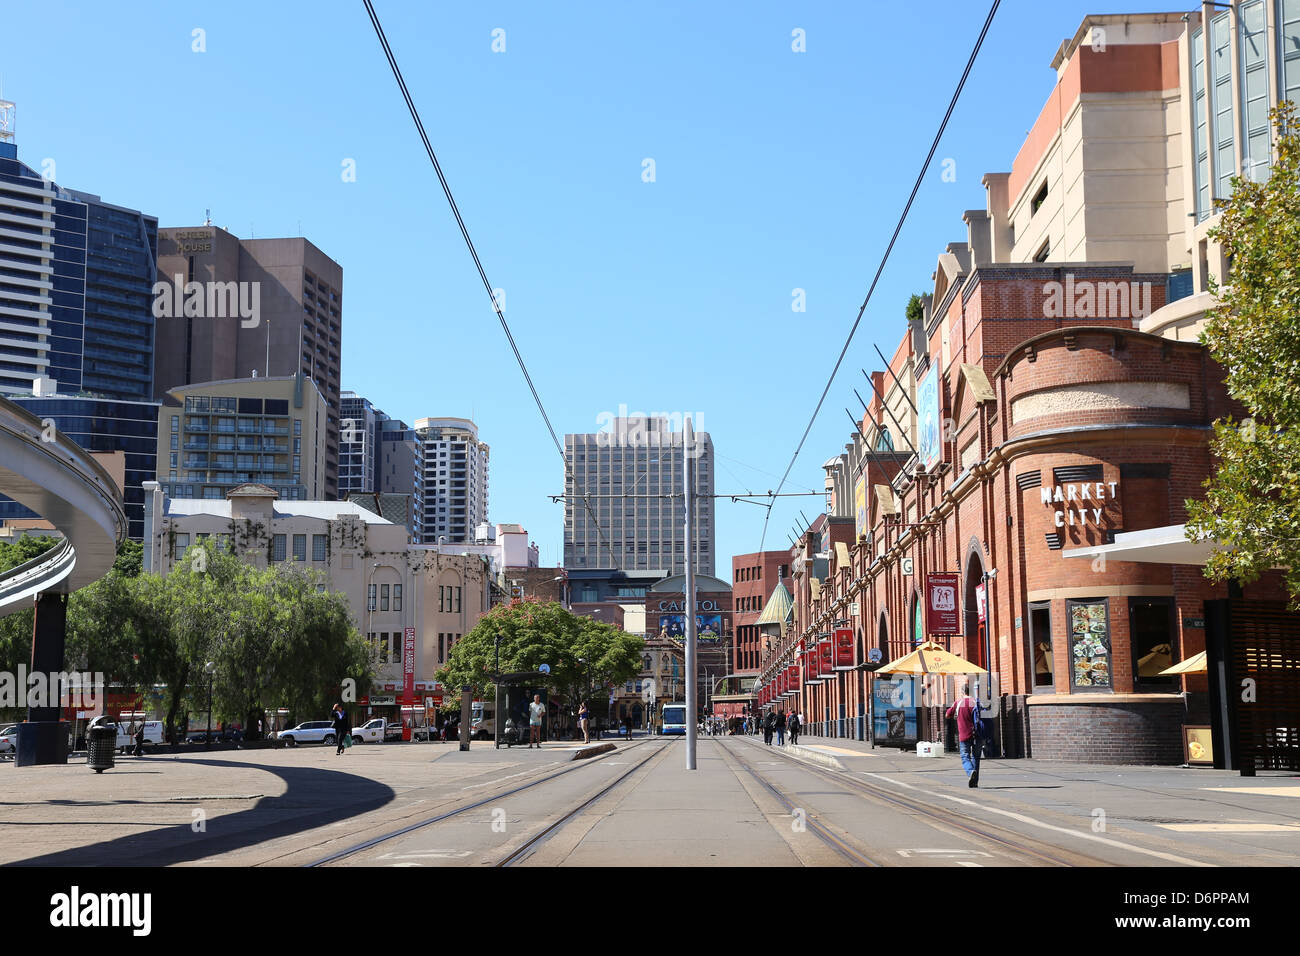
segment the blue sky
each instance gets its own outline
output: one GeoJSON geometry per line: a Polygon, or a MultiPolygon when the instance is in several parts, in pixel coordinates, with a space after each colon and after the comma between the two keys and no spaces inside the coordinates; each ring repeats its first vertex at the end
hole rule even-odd
{"type": "MultiPolygon", "coordinates": [[[[504,290],[507,317],[558,433],[595,431],[602,411],[695,412],[716,445],[718,492],[775,489],[822,390],[989,6],[982,0],[936,0],[924,6],[881,3],[441,3],[374,1],[489,277],[504,290]],[[794,29],[806,31],[806,53],[791,51],[794,29]],[[806,312],[791,311],[794,289],[806,290],[806,312]],[[504,30],[505,52],[492,52],[495,29],[504,30]],[[655,182],[642,181],[645,159],[654,160],[655,182]]],[[[305,236],[344,266],[343,383],[396,417],[468,416],[491,447],[490,518],[523,523],[551,565],[561,559],[562,509],[545,496],[562,491],[562,467],[495,318],[360,1],[270,3],[169,1],[120,4],[42,2],[6,5],[0,51],[3,98],[16,101],[19,157],[36,168],[53,158],[58,182],[158,216],[162,226],[200,225],[205,213],[240,237],[305,236]],[[207,51],[192,50],[199,29],[207,51]],[[341,175],[351,159],[356,182],[341,175]]],[[[911,216],[786,490],[820,489],[820,465],[847,441],[864,369],[879,367],[872,342],[889,354],[902,334],[905,300],[930,286],[937,254],[964,236],[963,210],[984,207],[982,174],[1007,169],[1053,86],[1052,56],[1088,13],[1175,9],[1169,4],[1004,0],[911,216]],[[941,178],[944,159],[955,162],[955,182],[941,178]]],[[[729,577],[730,556],[759,548],[763,509],[722,501],[717,508],[718,572],[729,577]]],[[[800,508],[812,518],[819,499],[787,499],[774,509],[766,546],[783,547],[800,508]]]]}

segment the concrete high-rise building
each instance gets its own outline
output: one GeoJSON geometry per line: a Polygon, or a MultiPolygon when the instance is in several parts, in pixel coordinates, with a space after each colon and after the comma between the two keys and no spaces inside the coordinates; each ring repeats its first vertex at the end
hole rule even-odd
{"type": "MultiPolygon", "coordinates": [[[[643,417],[614,418],[611,431],[591,434],[568,434],[565,438],[565,456],[574,478],[566,483],[564,566],[569,569],[618,568],[628,570],[660,569],[671,575],[684,573],[687,543],[684,536],[682,433],[670,431],[667,417],[643,417]]],[[[708,432],[696,432],[696,490],[694,555],[697,573],[712,575],[715,557],[713,446],[708,432]]]]}
{"type": "Polygon", "coordinates": [[[438,544],[441,537],[448,542],[473,542],[477,525],[488,521],[488,478],[489,446],[478,438],[477,426],[471,420],[459,418],[424,418],[416,420],[414,430],[420,442],[422,471],[421,490],[423,513],[421,540],[427,544],[438,544]]]}
{"type": "Polygon", "coordinates": [[[345,501],[352,492],[381,492],[376,480],[376,468],[378,456],[378,423],[387,417],[368,400],[348,390],[340,393],[341,425],[340,430],[338,498],[345,501]]]}
{"type": "Polygon", "coordinates": [[[300,373],[293,375],[199,383],[173,388],[161,406],[157,427],[158,481],[164,492],[171,497],[222,499],[231,488],[250,482],[270,487],[281,500],[326,500],[326,403],[316,383],[300,373]]]}
{"type": "Polygon", "coordinates": [[[424,512],[423,505],[423,461],[422,446],[417,432],[403,421],[384,417],[377,424],[377,434],[375,473],[380,493],[408,496],[411,502],[409,531],[413,542],[424,542],[423,531],[424,512]]]}
{"type": "MultiPolygon", "coordinates": [[[[0,393],[31,393],[38,378],[54,379],[63,393],[91,393],[100,398],[147,402],[153,399],[154,318],[151,307],[157,247],[157,219],[135,210],[102,202],[98,196],[64,188],[19,161],[13,138],[0,140],[0,393]]],[[[0,125],[12,129],[12,104],[0,102],[0,125]]]]}
{"type": "Polygon", "coordinates": [[[161,228],[158,232],[158,275],[171,289],[155,312],[159,312],[154,392],[159,399],[175,387],[201,382],[302,374],[316,383],[326,403],[325,486],[317,498],[337,497],[341,406],[341,331],[342,267],[304,238],[242,239],[210,224],[196,227],[161,228]]]}

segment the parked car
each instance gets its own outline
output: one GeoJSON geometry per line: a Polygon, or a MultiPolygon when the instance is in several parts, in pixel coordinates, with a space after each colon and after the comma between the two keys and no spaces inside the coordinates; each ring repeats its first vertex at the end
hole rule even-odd
{"type": "Polygon", "coordinates": [[[335,743],[337,738],[331,720],[301,722],[298,726],[280,732],[277,737],[288,746],[295,746],[299,743],[322,743],[327,745],[335,743]]]}
{"type": "Polygon", "coordinates": [[[12,753],[16,752],[17,731],[17,725],[11,725],[0,730],[0,753],[12,753]]]}

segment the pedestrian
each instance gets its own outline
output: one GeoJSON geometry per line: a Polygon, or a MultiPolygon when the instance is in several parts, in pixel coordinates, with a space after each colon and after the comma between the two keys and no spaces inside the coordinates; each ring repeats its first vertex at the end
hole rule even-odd
{"type": "Polygon", "coordinates": [[[975,711],[975,702],[969,694],[967,685],[963,684],[960,689],[960,698],[949,707],[945,714],[946,718],[956,717],[958,729],[959,749],[963,768],[968,777],[968,787],[977,789],[979,774],[979,747],[976,739],[974,715],[975,711]]]}
{"type": "Polygon", "coordinates": [[[541,702],[540,694],[535,694],[533,701],[529,706],[529,750],[535,745],[539,750],[541,742],[540,736],[546,707],[541,702]]]}
{"type": "Polygon", "coordinates": [[[784,746],[785,733],[787,726],[787,721],[783,710],[777,712],[775,725],[778,741],[778,746],[784,746]]]}
{"type": "Polygon", "coordinates": [[[765,745],[770,746],[776,725],[776,718],[774,712],[769,711],[763,722],[764,740],[765,745]]]}
{"type": "Polygon", "coordinates": [[[589,722],[590,712],[585,701],[580,704],[578,718],[579,728],[583,735],[584,743],[590,743],[589,722]]]}
{"type": "Polygon", "coordinates": [[[143,756],[145,736],[145,722],[141,721],[136,730],[135,737],[135,743],[134,756],[139,757],[143,756]]]}
{"type": "Polygon", "coordinates": [[[337,703],[332,714],[337,747],[336,755],[344,753],[345,747],[344,741],[350,732],[350,724],[341,703],[337,703]]]}
{"type": "Polygon", "coordinates": [[[798,737],[801,729],[801,723],[798,714],[792,712],[787,723],[787,728],[789,732],[791,745],[797,745],[798,741],[798,737]]]}

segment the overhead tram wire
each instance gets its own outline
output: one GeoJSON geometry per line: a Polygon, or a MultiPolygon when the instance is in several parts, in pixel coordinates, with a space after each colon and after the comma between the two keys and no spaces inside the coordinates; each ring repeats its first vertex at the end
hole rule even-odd
{"type": "MultiPolygon", "coordinates": [[[[1000,0],[994,0],[929,150],[861,306],[816,406],[776,491],[783,487],[799,456],[850,346],[907,218],[970,73],[1000,4],[1000,0]]],[[[770,520],[771,506],[766,514],[759,551],[763,550],[767,528],[770,520]]]]}
{"type": "MultiPolygon", "coordinates": [[[[498,301],[496,294],[470,236],[400,69],[375,10],[371,0],[363,0],[373,26],[444,193],[492,305],[534,400],[564,466],[566,477],[576,488],[578,484],[557,434],[547,413],[498,301]]],[[[617,559],[609,542],[589,501],[584,496],[584,504],[600,539],[617,568],[617,559]]]]}

